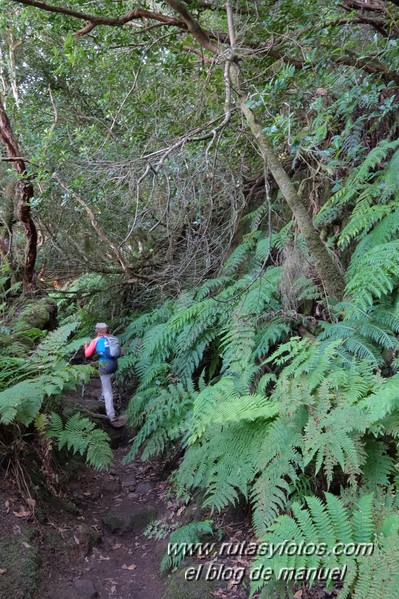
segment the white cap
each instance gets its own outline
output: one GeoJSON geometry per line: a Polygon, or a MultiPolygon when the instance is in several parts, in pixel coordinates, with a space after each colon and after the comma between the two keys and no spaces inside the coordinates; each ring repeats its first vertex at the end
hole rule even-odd
{"type": "Polygon", "coordinates": [[[108,327],[106,323],[97,323],[95,327],[96,331],[98,329],[107,329],[108,327]]]}

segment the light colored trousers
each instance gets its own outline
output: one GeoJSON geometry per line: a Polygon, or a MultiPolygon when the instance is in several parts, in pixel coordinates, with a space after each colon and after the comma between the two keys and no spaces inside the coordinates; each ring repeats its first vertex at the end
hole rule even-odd
{"type": "Polygon", "coordinates": [[[115,420],[115,413],[113,401],[113,395],[111,378],[112,374],[102,374],[100,375],[102,387],[102,394],[105,402],[106,414],[110,420],[115,420]]]}

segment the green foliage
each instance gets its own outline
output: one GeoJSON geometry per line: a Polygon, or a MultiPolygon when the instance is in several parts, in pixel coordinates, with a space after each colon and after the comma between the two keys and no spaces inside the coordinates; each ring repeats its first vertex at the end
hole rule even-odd
{"type": "Polygon", "coordinates": [[[224,289],[211,296],[213,285],[183,295],[173,303],[169,301],[157,310],[132,322],[125,335],[125,341],[132,351],[128,368],[133,364],[140,377],[140,384],[129,405],[128,413],[131,424],[139,429],[127,459],[133,458],[140,450],[142,459],[164,451],[170,443],[181,442],[185,449],[184,457],[173,478],[178,495],[185,497],[196,489],[205,490],[204,507],[219,510],[244,499],[252,504],[254,530],[261,537],[298,494],[299,489],[313,490],[312,476],[320,478],[327,490],[342,475],[353,489],[370,488],[373,483],[382,486],[392,481],[395,460],[389,455],[383,436],[395,425],[396,411],[394,398],[397,388],[396,378],[385,380],[373,371],[373,366],[385,363],[383,352],[397,350],[398,321],[395,307],[387,302],[362,310],[356,302],[343,302],[335,306],[335,321],[323,323],[318,338],[293,336],[284,344],[296,321],[285,317],[279,294],[280,268],[269,268],[263,275],[261,263],[256,260],[257,245],[251,250],[244,244],[248,272],[225,281],[224,289]]]}
{"type": "MultiPolygon", "coordinates": [[[[278,596],[284,596],[286,589],[284,579],[281,575],[282,569],[294,569],[298,575],[302,569],[307,570],[322,568],[336,569],[347,574],[343,578],[343,585],[338,594],[339,599],[343,599],[349,596],[364,599],[370,597],[371,588],[373,597],[394,597],[397,592],[398,576],[398,556],[396,552],[399,545],[399,516],[395,513],[390,513],[380,522],[372,495],[361,495],[358,500],[356,506],[350,509],[344,505],[343,501],[329,493],[325,493],[325,503],[316,497],[305,497],[306,507],[297,502],[291,505],[293,516],[285,515],[279,516],[262,538],[260,542],[269,543],[274,547],[283,547],[289,540],[297,547],[318,547],[313,551],[276,551],[275,555],[258,558],[253,566],[272,568],[274,575],[271,580],[265,584],[263,595],[273,596],[277,590],[278,596]]],[[[252,590],[258,589],[261,583],[254,583],[252,590]]],[[[309,585],[313,585],[314,581],[310,576],[309,585]]],[[[333,581],[330,576],[329,586],[333,581]]]]}
{"type": "Polygon", "coordinates": [[[64,425],[59,415],[53,412],[51,416],[50,424],[46,434],[56,441],[60,450],[65,446],[68,450],[81,455],[86,455],[86,460],[94,469],[101,469],[109,466],[112,460],[113,454],[109,444],[110,440],[109,435],[102,430],[95,428],[96,425],[90,420],[77,413],[70,417],[64,425]]]}
{"type": "Polygon", "coordinates": [[[181,382],[164,388],[151,387],[137,394],[134,400],[130,403],[127,414],[132,425],[142,423],[142,413],[144,401],[146,411],[144,423],[136,436],[130,451],[126,458],[127,461],[133,459],[143,444],[142,455],[143,459],[163,452],[167,444],[180,438],[186,430],[186,418],[192,406],[195,390],[190,380],[185,387],[181,382]]]}
{"type": "Polygon", "coordinates": [[[143,533],[146,538],[159,540],[168,537],[174,529],[175,529],[181,524],[178,522],[172,523],[168,522],[166,518],[163,519],[153,520],[146,528],[143,533]]]}
{"type": "Polygon", "coordinates": [[[317,217],[318,224],[326,224],[330,219],[335,219],[338,211],[343,209],[347,204],[356,203],[349,222],[340,234],[339,245],[343,248],[355,238],[359,239],[362,233],[368,232],[372,226],[392,211],[395,206],[395,202],[387,203],[398,191],[397,183],[394,178],[393,173],[397,165],[399,155],[397,151],[399,140],[392,141],[382,140],[377,146],[370,151],[365,159],[358,167],[353,169],[345,184],[323,207],[317,217]],[[376,175],[375,168],[385,160],[394,149],[396,151],[389,163],[389,167],[376,175]],[[377,205],[373,206],[375,201],[379,201],[377,205]]]}
{"type": "Polygon", "coordinates": [[[333,309],[338,318],[332,322],[322,322],[321,326],[323,330],[317,337],[322,340],[342,339],[343,343],[342,349],[345,356],[352,354],[360,358],[368,359],[377,365],[384,364],[383,350],[387,350],[393,353],[398,349],[397,333],[399,332],[399,321],[396,307],[386,301],[363,309],[354,302],[339,302],[333,309]]]}
{"type": "MultiPolygon", "coordinates": [[[[88,381],[92,370],[88,365],[72,365],[65,358],[66,341],[77,328],[79,323],[75,322],[64,325],[49,334],[30,355],[28,360],[18,360],[17,378],[24,379],[14,384],[10,384],[0,392],[0,422],[7,425],[13,422],[19,422],[25,425],[31,423],[42,408],[44,399],[59,396],[64,390],[76,388],[80,384],[88,381]]],[[[8,362],[8,364],[15,363],[15,359],[8,362]]],[[[78,342],[81,346],[83,340],[78,342]]]]}
{"type": "Polygon", "coordinates": [[[169,547],[174,545],[179,549],[175,552],[169,550],[163,557],[160,565],[161,571],[176,567],[186,556],[195,554],[198,549],[196,549],[200,543],[204,535],[213,535],[212,520],[205,520],[203,521],[195,521],[182,526],[172,533],[169,539],[169,547]]]}
{"type": "MultiPolygon", "coordinates": [[[[345,508],[327,494],[326,508],[318,499],[328,489],[354,495],[396,486],[398,425],[398,338],[399,226],[396,8],[378,12],[378,21],[365,23],[364,8],[329,1],[233,3],[243,89],[264,135],[306,204],[300,207],[312,217],[326,246],[345,272],[345,301],[333,303],[321,287],[313,249],[306,246],[303,225],[291,212],[239,114],[234,84],[227,97],[222,65],[228,32],[226,14],[217,3],[187,2],[203,29],[219,33],[220,61],[188,51],[180,35],[161,35],[150,16],[132,53],[131,27],[96,27],[95,36],[73,37],[69,17],[1,1],[0,50],[4,101],[27,160],[28,174],[41,193],[31,202],[42,231],[37,270],[46,282],[77,278],[68,288],[54,293],[60,308],[73,320],[78,312],[88,333],[95,319],[118,323],[122,313],[127,323],[119,375],[128,383],[133,371],[139,382],[128,409],[129,423],[138,430],[127,460],[139,454],[145,459],[180,443],[185,454],[174,475],[177,493],[184,495],[199,488],[205,491],[205,505],[215,511],[239,501],[249,501],[257,536],[279,523],[281,512],[293,511],[285,534],[351,538],[354,522],[360,534],[373,535],[373,518],[360,519],[356,506],[345,508]],[[300,262],[287,274],[296,247],[301,249],[300,262]],[[309,495],[307,511],[296,502],[309,495]],[[170,118],[179,106],[179,118],[170,118]]],[[[45,430],[45,417],[63,392],[88,379],[91,368],[71,365],[65,355],[74,352],[82,340],[67,342],[74,325],[65,325],[31,348],[44,335],[36,324],[22,327],[11,348],[7,315],[1,321],[0,420],[3,426],[35,424],[37,430],[45,430]]],[[[20,284],[17,280],[24,255],[24,238],[15,220],[15,198],[7,197],[3,165],[0,172],[0,223],[4,252],[0,284],[3,314],[20,284]]],[[[354,597],[394,595],[396,536],[385,534],[374,561],[352,563],[346,584],[354,597]],[[387,568],[378,568],[378,559],[386,561],[387,568]]],[[[97,468],[108,461],[104,439],[78,415],[63,426],[53,416],[52,433],[59,444],[86,455],[97,468]]],[[[115,16],[115,3],[105,1],[96,7],[99,16],[115,16]]],[[[165,16],[177,16],[163,3],[155,3],[165,16]]],[[[131,9],[130,3],[120,2],[118,15],[131,9]]],[[[84,1],[71,3],[83,11],[84,1]]],[[[154,3],[137,2],[149,10],[154,3]]],[[[359,501],[367,513],[367,500],[359,501]]]]}
{"type": "Polygon", "coordinates": [[[398,258],[399,244],[396,240],[392,242],[381,244],[371,248],[366,254],[354,256],[352,264],[348,272],[349,279],[346,289],[348,295],[352,296],[362,309],[366,309],[373,304],[375,298],[381,299],[389,295],[397,284],[399,280],[399,262],[398,258]]]}
{"type": "MultiPolygon", "coordinates": [[[[326,509],[316,496],[341,484],[357,498],[376,488],[385,489],[394,481],[397,457],[396,439],[399,414],[397,374],[386,379],[377,368],[387,368],[398,349],[397,336],[399,325],[396,300],[388,292],[378,301],[364,307],[357,296],[331,306],[330,320],[319,321],[314,334],[304,334],[300,327],[308,321],[284,310],[280,282],[282,267],[268,267],[264,273],[262,263],[257,258],[258,246],[266,240],[260,236],[254,247],[235,251],[246,271],[228,276],[221,290],[218,281],[182,295],[151,313],[139,317],[129,325],[124,340],[131,352],[125,368],[134,367],[139,376],[139,386],[129,405],[128,413],[131,424],[139,429],[127,460],[141,452],[142,459],[165,451],[170,444],[181,443],[185,455],[172,477],[178,497],[186,497],[198,489],[204,492],[203,508],[221,511],[229,505],[244,501],[251,505],[253,526],[258,539],[280,538],[270,536],[280,522],[288,522],[284,532],[289,540],[297,540],[299,533],[325,542],[361,542],[388,528],[392,514],[374,530],[370,517],[360,515],[369,505],[364,498],[347,514],[335,496],[329,494],[326,509]],[[308,496],[309,513],[299,506],[304,496],[308,496]],[[283,513],[291,511],[300,517],[301,524],[283,513]]],[[[377,583],[367,580],[362,557],[349,562],[345,588],[362,598],[363,588],[377,583]]],[[[297,560],[283,556],[276,565],[307,568],[325,564],[321,559],[297,560]]],[[[389,555],[396,544],[388,535],[386,540],[376,539],[376,551],[379,556],[389,555]]],[[[282,593],[282,586],[276,581],[267,586],[265,592],[282,593]]],[[[334,557],[327,565],[331,567],[344,565],[334,557]]]]}
{"type": "Polygon", "coordinates": [[[48,334],[27,358],[4,358],[4,367],[1,374],[3,388],[0,392],[0,424],[7,426],[14,424],[24,428],[34,422],[37,431],[41,434],[47,434],[56,441],[59,449],[64,447],[85,456],[88,463],[97,469],[108,466],[112,457],[108,435],[102,430],[95,428],[95,424],[88,419],[76,414],[69,419],[63,428],[60,416],[52,411],[50,427],[47,427],[48,414],[55,406],[64,392],[76,389],[78,385],[87,383],[94,369],[88,365],[75,365],[70,363],[69,359],[83,343],[86,339],[75,339],[68,344],[68,340],[81,323],[75,320],[59,327],[48,334]]]}

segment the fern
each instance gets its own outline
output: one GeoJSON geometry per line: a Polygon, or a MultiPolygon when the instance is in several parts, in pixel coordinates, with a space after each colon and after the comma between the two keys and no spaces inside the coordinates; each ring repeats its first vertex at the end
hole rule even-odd
{"type": "Polygon", "coordinates": [[[160,564],[161,572],[171,568],[175,568],[187,555],[192,556],[204,535],[213,535],[212,520],[203,520],[205,521],[193,522],[182,526],[172,533],[169,540],[167,553],[163,557],[160,564]]]}
{"type": "MultiPolygon", "coordinates": [[[[146,406],[146,421],[136,436],[131,449],[125,460],[128,461],[134,458],[142,445],[145,444],[143,452],[143,459],[163,451],[167,443],[175,440],[181,436],[186,429],[186,420],[193,404],[193,399],[196,394],[191,382],[187,381],[186,386],[180,383],[176,385],[169,385],[166,389],[158,388],[150,388],[146,393],[144,399],[148,398],[146,406]]],[[[129,407],[128,416],[131,422],[135,422],[133,411],[141,408],[136,406],[135,408],[129,407]]],[[[130,405],[134,407],[134,399],[130,405]]]]}
{"type": "MultiPolygon", "coordinates": [[[[142,459],[164,452],[171,443],[180,443],[185,451],[183,459],[173,476],[178,496],[186,497],[196,489],[204,490],[204,507],[219,511],[244,499],[251,504],[255,532],[261,536],[287,509],[294,509],[295,500],[306,490],[330,486],[343,479],[351,489],[368,488],[373,484],[392,484],[394,457],[387,453],[384,435],[392,435],[399,421],[399,408],[396,404],[397,384],[395,377],[388,381],[373,369],[386,361],[383,352],[396,352],[399,320],[392,298],[385,298],[365,308],[355,299],[337,304],[330,323],[324,323],[318,336],[295,337],[295,325],[306,321],[299,315],[284,312],[279,289],[281,267],[272,267],[263,272],[262,260],[268,253],[268,243],[259,235],[245,251],[237,252],[237,269],[245,263],[246,272],[239,277],[232,269],[222,290],[218,284],[205,286],[200,293],[190,292],[132,324],[126,341],[131,343],[139,386],[129,405],[129,421],[138,431],[127,460],[141,452],[142,459]]],[[[316,297],[316,289],[304,279],[298,286],[304,297],[316,297]]],[[[319,510],[316,532],[323,527],[324,510],[310,501],[314,511],[319,510]]],[[[345,533],[347,520],[342,516],[335,524],[340,535],[345,533]]]]}
{"type": "Polygon", "coordinates": [[[26,426],[34,422],[39,434],[46,434],[56,440],[60,449],[65,446],[72,451],[85,455],[88,463],[97,469],[109,465],[112,455],[107,434],[101,430],[95,428],[95,424],[77,414],[71,417],[63,427],[60,416],[53,412],[49,423],[48,415],[49,407],[47,400],[54,397],[59,398],[65,390],[74,389],[80,384],[87,383],[93,371],[92,367],[87,365],[72,365],[63,357],[81,347],[83,339],[75,340],[67,344],[67,340],[80,324],[76,320],[60,327],[48,335],[31,354],[29,361],[21,360],[14,362],[19,372],[15,379],[22,378],[19,382],[16,382],[0,392],[0,422],[6,425],[13,423],[26,426]]]}
{"type": "MultiPolygon", "coordinates": [[[[79,324],[78,320],[58,327],[55,331],[50,332],[33,353],[30,357],[32,366],[36,368],[39,367],[41,368],[46,367],[52,362],[56,362],[60,355],[64,355],[70,351],[70,348],[65,348],[66,341],[77,328],[79,324]]],[[[82,344],[82,340],[79,340],[80,347],[82,344]]],[[[75,343],[73,347],[77,346],[75,343]]]]}
{"type": "Polygon", "coordinates": [[[279,419],[267,431],[256,454],[255,470],[258,474],[251,491],[251,499],[253,506],[253,521],[255,530],[258,536],[262,535],[266,529],[286,506],[294,484],[298,478],[298,474],[303,467],[303,460],[299,449],[301,445],[300,430],[298,418],[289,420],[279,419]]]}
{"type": "MultiPolygon", "coordinates": [[[[283,551],[271,556],[258,558],[254,566],[271,568],[275,577],[265,585],[264,593],[281,592],[284,596],[284,582],[279,575],[284,568],[306,569],[313,568],[333,568],[346,569],[347,575],[343,581],[343,588],[339,591],[338,598],[345,599],[351,592],[358,599],[370,598],[370,588],[376,591],[371,596],[386,597],[395,597],[392,581],[398,582],[397,574],[399,562],[398,554],[393,555],[393,548],[399,547],[398,522],[393,526],[387,524],[393,519],[390,514],[377,526],[373,495],[362,495],[353,511],[346,508],[342,501],[333,495],[325,493],[325,503],[314,497],[306,497],[307,508],[297,503],[292,504],[293,517],[286,515],[278,517],[262,538],[262,542],[271,543],[275,546],[292,541],[298,548],[303,544],[318,544],[324,551],[312,552],[297,552],[292,557],[283,551]],[[358,556],[346,554],[342,549],[350,544],[354,548],[361,543],[369,543],[368,548],[358,549],[358,556]],[[376,573],[377,562],[381,572],[376,573]]],[[[262,582],[255,582],[252,591],[258,590],[262,582]]]]}
{"type": "Polygon", "coordinates": [[[248,497],[249,487],[255,476],[255,465],[254,461],[260,437],[264,434],[265,426],[259,422],[255,424],[233,423],[224,425],[216,424],[208,428],[202,437],[187,449],[183,462],[175,476],[179,496],[185,495],[187,491],[197,488],[206,489],[206,494],[204,505],[219,511],[230,503],[235,503],[240,496],[248,497]]]}
{"type": "Polygon", "coordinates": [[[103,469],[111,464],[113,455],[110,446],[110,440],[109,435],[102,430],[96,428],[93,422],[77,413],[67,420],[64,427],[60,416],[53,412],[51,415],[50,425],[47,431],[47,436],[57,441],[58,447],[60,450],[65,446],[68,450],[81,455],[86,455],[87,462],[95,469],[103,469]]]}
{"type": "Polygon", "coordinates": [[[391,293],[394,287],[399,280],[399,242],[393,241],[371,248],[368,253],[361,256],[357,256],[352,261],[351,267],[348,271],[348,282],[346,288],[346,294],[352,297],[355,302],[364,310],[373,305],[374,298],[381,298],[391,293]]]}
{"type": "Polygon", "coordinates": [[[220,422],[255,420],[259,418],[267,419],[274,418],[278,412],[277,404],[272,402],[262,395],[239,395],[235,386],[234,379],[229,377],[223,377],[216,385],[207,387],[196,396],[194,403],[192,417],[192,432],[189,438],[189,443],[193,443],[202,436],[207,427],[220,422]]]}
{"type": "Polygon", "coordinates": [[[388,304],[378,304],[367,309],[362,309],[354,302],[341,302],[335,306],[336,312],[344,316],[341,321],[330,323],[326,322],[322,323],[323,332],[318,335],[319,340],[331,340],[338,339],[342,340],[343,355],[352,354],[360,358],[365,358],[378,365],[383,364],[382,350],[398,350],[398,344],[396,335],[399,331],[399,321],[393,307],[388,304]]]}
{"type": "Polygon", "coordinates": [[[230,274],[236,271],[246,258],[248,256],[249,252],[254,245],[255,237],[248,236],[250,238],[240,245],[232,252],[230,256],[226,261],[223,266],[222,274],[230,274]]]}
{"type": "MultiPolygon", "coordinates": [[[[391,141],[387,140],[383,140],[373,149],[369,153],[359,167],[353,169],[344,186],[336,193],[332,197],[323,207],[319,213],[316,220],[317,224],[326,224],[331,221],[331,215],[335,218],[337,213],[333,211],[348,204],[359,197],[359,191],[364,187],[369,189],[369,196],[374,197],[370,192],[370,183],[375,177],[374,170],[380,163],[386,159],[390,152],[396,150],[399,146],[399,140],[391,141]]],[[[381,188],[379,194],[381,197],[381,188]]],[[[377,193],[377,188],[374,192],[377,193]]]]}
{"type": "Polygon", "coordinates": [[[71,388],[76,388],[77,384],[87,383],[90,377],[92,371],[91,367],[78,365],[76,366],[61,363],[55,368],[51,374],[43,374],[38,376],[34,379],[26,379],[0,392],[0,422],[7,424],[16,421],[26,425],[30,424],[34,419],[42,407],[45,398],[53,396],[59,396],[62,391],[71,388]]]}

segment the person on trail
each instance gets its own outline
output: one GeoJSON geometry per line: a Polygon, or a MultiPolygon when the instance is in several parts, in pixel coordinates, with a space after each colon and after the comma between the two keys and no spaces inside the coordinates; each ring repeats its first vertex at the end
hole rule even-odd
{"type": "Polygon", "coordinates": [[[111,378],[112,374],[116,372],[118,367],[117,358],[123,353],[118,344],[118,351],[114,352],[110,348],[110,339],[117,339],[109,335],[108,331],[108,327],[106,323],[97,323],[95,328],[97,335],[91,342],[84,345],[84,349],[86,358],[91,358],[96,353],[98,357],[99,365],[99,370],[102,388],[102,395],[100,399],[105,400],[105,407],[107,416],[112,424],[115,420],[115,411],[113,401],[113,395],[111,378]],[[114,357],[112,353],[118,354],[114,357]]]}

